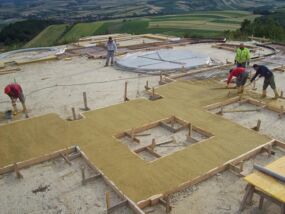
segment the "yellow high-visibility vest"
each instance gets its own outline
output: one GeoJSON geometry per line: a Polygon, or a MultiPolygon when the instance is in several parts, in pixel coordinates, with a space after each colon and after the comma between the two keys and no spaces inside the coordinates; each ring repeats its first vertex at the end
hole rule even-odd
{"type": "Polygon", "coordinates": [[[239,47],[236,52],[236,55],[235,60],[239,63],[244,63],[250,61],[250,52],[248,48],[244,48],[242,51],[239,47]]]}

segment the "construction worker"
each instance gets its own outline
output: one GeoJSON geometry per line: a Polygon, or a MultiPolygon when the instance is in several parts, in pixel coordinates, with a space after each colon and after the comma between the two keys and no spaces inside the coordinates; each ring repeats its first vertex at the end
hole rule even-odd
{"type": "Polygon", "coordinates": [[[114,57],[117,50],[117,46],[115,41],[111,38],[113,37],[109,37],[109,38],[106,44],[107,52],[107,58],[105,66],[108,66],[109,64],[110,58],[111,60],[111,65],[115,64],[114,63],[114,57]]]}
{"type": "Polygon", "coordinates": [[[235,63],[237,66],[238,67],[244,67],[249,66],[250,58],[250,53],[249,49],[245,47],[243,43],[242,42],[237,50],[236,49],[235,63]]]}
{"type": "Polygon", "coordinates": [[[18,112],[18,110],[16,104],[17,99],[19,99],[22,105],[23,109],[23,111],[26,115],[27,118],[27,111],[25,103],[25,97],[23,93],[23,91],[20,85],[16,83],[12,83],[8,85],[7,85],[4,90],[5,94],[7,94],[10,98],[12,102],[13,109],[13,113],[15,116],[18,112]]]}
{"type": "Polygon", "coordinates": [[[273,90],[275,94],[275,98],[276,100],[279,96],[278,92],[277,91],[273,72],[269,70],[266,66],[262,65],[260,65],[254,64],[253,67],[256,72],[254,76],[252,77],[251,82],[256,81],[254,80],[258,77],[264,77],[263,89],[262,96],[260,97],[265,98],[266,96],[266,91],[269,85],[270,85],[273,90]]]}
{"type": "Polygon", "coordinates": [[[243,93],[244,89],[244,85],[245,85],[249,76],[249,74],[244,67],[237,67],[235,68],[230,70],[227,81],[227,86],[229,89],[229,84],[230,84],[233,77],[236,77],[236,83],[238,91],[238,93],[243,93]]]}

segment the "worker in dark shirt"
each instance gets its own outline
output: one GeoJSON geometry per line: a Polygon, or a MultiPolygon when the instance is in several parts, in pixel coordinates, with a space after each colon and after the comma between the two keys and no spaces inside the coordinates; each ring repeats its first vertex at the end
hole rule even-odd
{"type": "Polygon", "coordinates": [[[266,91],[269,85],[273,90],[275,94],[275,98],[276,100],[279,96],[279,95],[277,91],[273,72],[269,70],[266,66],[262,65],[260,65],[254,64],[253,67],[254,68],[256,72],[254,76],[252,77],[251,82],[252,82],[258,77],[264,77],[263,89],[262,98],[265,98],[266,96],[266,91]]]}

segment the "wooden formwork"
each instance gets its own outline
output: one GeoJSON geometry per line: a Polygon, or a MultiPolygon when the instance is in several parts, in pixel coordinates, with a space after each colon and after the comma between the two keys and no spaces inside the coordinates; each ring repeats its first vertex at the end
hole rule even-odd
{"type": "Polygon", "coordinates": [[[130,207],[136,214],[145,214],[138,206],[119,190],[113,182],[107,178],[101,170],[100,170],[93,164],[91,162],[85,154],[78,146],[72,146],[61,150],[28,160],[20,162],[15,163],[2,168],[0,168],[0,175],[12,172],[15,172],[18,178],[24,178],[20,171],[23,169],[31,167],[42,163],[48,161],[58,158],[63,158],[71,166],[71,160],[81,157],[91,169],[98,173],[94,176],[89,178],[85,178],[85,175],[83,176],[82,185],[89,181],[99,178],[102,178],[107,185],[123,200],[118,204],[107,207],[107,213],[108,213],[118,208],[126,205],[130,207]]]}
{"type": "MultiPolygon", "coordinates": [[[[258,147],[239,156],[215,168],[210,170],[206,173],[203,175],[197,177],[179,185],[171,190],[151,197],[145,200],[141,201],[137,203],[140,208],[143,209],[150,206],[153,206],[164,201],[171,195],[184,190],[192,186],[200,183],[208,179],[217,174],[229,169],[232,170],[237,168],[237,171],[240,171],[242,167],[238,168],[239,167],[235,167],[240,164],[242,165],[244,161],[249,160],[249,159],[254,157],[258,154],[263,152],[267,152],[270,157],[271,153],[272,147],[279,147],[285,149],[285,143],[281,142],[277,140],[273,139],[267,143],[258,147]]],[[[161,203],[167,207],[170,204],[161,203]]]]}

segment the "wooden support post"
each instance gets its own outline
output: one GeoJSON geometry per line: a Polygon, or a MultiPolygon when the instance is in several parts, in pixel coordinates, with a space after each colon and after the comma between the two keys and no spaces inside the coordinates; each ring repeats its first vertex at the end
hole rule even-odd
{"type": "Polygon", "coordinates": [[[163,85],[166,84],[164,80],[163,79],[163,74],[164,73],[160,72],[160,76],[159,85],[163,85]]]}
{"type": "Polygon", "coordinates": [[[221,106],[220,111],[219,110],[218,114],[223,115],[224,107],[225,106],[221,106]]]}
{"type": "Polygon", "coordinates": [[[270,158],[272,154],[272,145],[268,145],[268,149],[267,147],[268,151],[268,158],[270,158]]]}
{"type": "Polygon", "coordinates": [[[86,92],[83,92],[83,97],[84,105],[84,109],[82,109],[86,111],[90,110],[87,103],[87,96],[86,92]]]}
{"type": "Polygon", "coordinates": [[[83,166],[81,167],[82,181],[82,185],[85,185],[86,183],[86,178],[85,171],[85,167],[83,166]]]}
{"type": "Polygon", "coordinates": [[[110,207],[110,192],[106,192],[105,195],[106,204],[107,212],[108,214],[108,210],[110,207]]]}
{"type": "Polygon", "coordinates": [[[192,137],[192,132],[193,130],[191,122],[189,125],[189,134],[188,132],[189,137],[192,137]]]}
{"type": "Polygon", "coordinates": [[[285,92],[281,91],[280,96],[282,98],[284,98],[284,93],[285,92]]]}
{"type": "Polygon", "coordinates": [[[264,197],[262,196],[260,196],[259,205],[259,209],[261,210],[263,206],[264,201],[264,197]]]}
{"type": "Polygon", "coordinates": [[[174,128],[175,121],[175,117],[173,115],[171,118],[171,128],[174,128]]]}
{"type": "Polygon", "coordinates": [[[240,172],[242,172],[244,168],[244,161],[241,161],[240,164],[240,172]]]}
{"type": "Polygon", "coordinates": [[[166,213],[170,213],[171,211],[170,199],[168,195],[165,200],[166,202],[166,213]]]}
{"type": "Polygon", "coordinates": [[[254,189],[255,189],[253,185],[249,184],[248,184],[246,188],[246,192],[242,200],[241,205],[239,211],[243,211],[245,208],[248,201],[250,203],[251,202],[254,191],[254,189]]]}
{"type": "Polygon", "coordinates": [[[149,81],[148,80],[146,81],[145,90],[149,90],[150,89],[149,86],[149,81]]]}
{"type": "Polygon", "coordinates": [[[279,114],[279,118],[282,119],[284,112],[284,106],[282,104],[281,109],[279,114]]]}
{"type": "Polygon", "coordinates": [[[229,164],[229,168],[231,172],[232,172],[236,175],[238,176],[242,176],[241,173],[240,167],[237,167],[237,166],[233,164],[229,164]]]}
{"type": "Polygon", "coordinates": [[[63,159],[71,166],[72,164],[70,160],[69,160],[67,156],[62,153],[60,154],[63,159]]]}
{"type": "Polygon", "coordinates": [[[155,90],[153,86],[152,89],[152,97],[155,97],[155,90]]]}
{"type": "Polygon", "coordinates": [[[151,150],[155,150],[154,149],[156,145],[155,139],[153,137],[152,141],[151,146],[150,145],[151,150]]]}
{"type": "Polygon", "coordinates": [[[135,138],[135,132],[134,128],[132,128],[131,133],[131,138],[133,142],[135,138]]]}
{"type": "Polygon", "coordinates": [[[260,118],[257,122],[256,128],[255,126],[253,129],[253,130],[258,132],[259,131],[260,131],[261,122],[260,118]]]}
{"type": "Polygon", "coordinates": [[[127,92],[128,82],[125,82],[124,95],[124,102],[130,101],[129,100],[127,96],[127,92]]]}
{"type": "Polygon", "coordinates": [[[72,109],[73,120],[76,120],[77,119],[76,116],[75,108],[73,106],[72,109]]]}
{"type": "Polygon", "coordinates": [[[23,175],[21,174],[19,169],[17,163],[14,164],[14,169],[17,177],[18,179],[22,179],[23,177],[23,175]]]}

